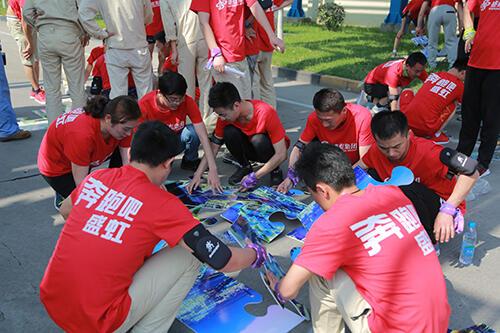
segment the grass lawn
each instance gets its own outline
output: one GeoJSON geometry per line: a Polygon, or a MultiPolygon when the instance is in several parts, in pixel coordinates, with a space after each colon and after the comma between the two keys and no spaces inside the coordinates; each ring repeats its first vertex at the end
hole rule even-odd
{"type": "MultiPolygon", "coordinates": [[[[311,72],[331,75],[359,80],[362,80],[371,69],[380,64],[391,59],[390,54],[392,50],[395,33],[382,32],[377,28],[368,28],[347,26],[337,32],[331,32],[313,23],[284,23],[284,37],[287,51],[283,54],[275,52],[273,56],[273,65],[311,72]]],[[[418,49],[406,34],[398,51],[400,55],[406,55],[418,49]]]]}

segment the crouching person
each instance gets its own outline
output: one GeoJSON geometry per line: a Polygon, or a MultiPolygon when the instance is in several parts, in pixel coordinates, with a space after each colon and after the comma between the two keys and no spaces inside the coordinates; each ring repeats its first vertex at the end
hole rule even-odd
{"type": "Polygon", "coordinates": [[[270,275],[271,282],[281,301],[294,298],[308,280],[313,328],[315,332],[343,332],[346,324],[352,332],[443,332],[447,330],[450,313],[445,282],[437,257],[430,239],[420,222],[412,204],[399,188],[391,186],[370,186],[360,191],[355,185],[355,176],[349,160],[339,148],[328,144],[311,143],[305,149],[296,166],[296,170],[307,186],[314,199],[325,211],[308,232],[301,252],[283,279],[278,281],[270,275]]]}
{"type": "Polygon", "coordinates": [[[40,298],[52,319],[64,330],[70,332],[166,332],[171,325],[185,296],[197,277],[200,260],[223,272],[239,270],[248,266],[259,267],[265,259],[265,249],[252,244],[243,249],[229,248],[203,227],[177,198],[161,188],[171,170],[172,162],[181,149],[180,138],[162,122],[144,122],[135,134],[131,148],[129,165],[114,169],[98,170],[88,175],[63,203],[61,212],[66,222],[46,270],[40,286],[40,298]],[[161,238],[167,241],[169,247],[151,256],[154,246],[161,238]]]}

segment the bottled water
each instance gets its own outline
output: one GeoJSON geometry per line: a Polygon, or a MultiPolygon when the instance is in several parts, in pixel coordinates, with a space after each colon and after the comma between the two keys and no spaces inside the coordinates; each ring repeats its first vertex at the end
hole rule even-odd
{"type": "Polygon", "coordinates": [[[469,222],[469,226],[468,231],[464,232],[461,250],[460,256],[459,260],[461,264],[466,265],[470,265],[473,259],[477,237],[476,222],[469,222]]]}

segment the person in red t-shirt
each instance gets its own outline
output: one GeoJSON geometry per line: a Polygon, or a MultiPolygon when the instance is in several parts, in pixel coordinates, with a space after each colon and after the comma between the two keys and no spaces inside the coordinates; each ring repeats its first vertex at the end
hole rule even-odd
{"type": "Polygon", "coordinates": [[[443,147],[423,138],[416,137],[410,133],[406,117],[402,112],[382,112],[374,116],[371,123],[372,134],[376,142],[361,159],[360,167],[371,170],[372,177],[384,180],[389,178],[394,167],[399,166],[405,166],[413,172],[415,180],[412,184],[400,187],[415,206],[421,221],[433,241],[448,242],[455,234],[455,224],[465,212],[466,207],[465,199],[475,183],[479,175],[475,168],[466,175],[458,171],[451,165],[446,165],[442,162],[440,157],[443,147]]]}
{"type": "Polygon", "coordinates": [[[325,212],[314,224],[307,234],[302,250],[282,280],[278,282],[271,272],[267,274],[278,300],[283,303],[290,299],[294,299],[304,284],[309,281],[309,297],[311,305],[311,319],[314,332],[342,332],[347,325],[352,332],[446,332],[451,312],[447,297],[446,285],[440,265],[431,241],[423,228],[413,205],[398,187],[390,186],[369,186],[363,191],[355,186],[355,176],[348,157],[337,147],[322,143],[312,143],[306,147],[296,166],[298,174],[305,182],[309,192],[325,212]]]}
{"type": "Polygon", "coordinates": [[[199,261],[206,263],[215,269],[225,272],[236,271],[251,266],[258,269],[266,259],[265,248],[251,243],[245,248],[230,248],[214,236],[197,221],[179,199],[164,190],[163,185],[171,170],[171,165],[180,147],[179,137],[163,123],[156,121],[143,123],[135,134],[130,151],[130,165],[114,169],[98,170],[87,176],[63,203],[60,213],[66,221],[40,284],[40,298],[50,316],[65,332],[168,332],[183,300],[199,274],[199,261]],[[163,238],[169,246],[152,255],[155,245],[163,238]]]}
{"type": "Polygon", "coordinates": [[[139,102],[142,113],[142,121],[153,120],[158,120],[164,123],[176,133],[180,137],[184,151],[184,155],[181,164],[181,169],[192,171],[196,171],[200,163],[198,156],[198,149],[201,142],[206,158],[207,156],[209,169],[208,176],[208,183],[215,191],[220,191],[221,187],[215,159],[210,144],[206,128],[203,122],[200,110],[198,106],[190,96],[186,95],[187,87],[187,82],[181,74],[167,71],[159,78],[158,86],[159,90],[150,92],[143,97],[139,102]],[[186,124],[186,117],[188,117],[192,124],[186,124]]]}
{"type": "Polygon", "coordinates": [[[373,112],[377,112],[385,110],[390,107],[391,111],[399,110],[399,106],[398,102],[399,96],[403,88],[409,85],[414,79],[419,78],[422,82],[426,79],[428,75],[425,69],[427,62],[425,55],[420,52],[414,52],[409,55],[407,59],[395,60],[387,62],[378,66],[368,73],[364,81],[364,91],[375,105],[373,112]]]}
{"type": "Polygon", "coordinates": [[[466,63],[462,61],[457,60],[451,69],[447,72],[431,73],[415,96],[411,88],[403,91],[400,98],[400,109],[405,114],[408,119],[409,127],[415,135],[428,138],[439,144],[447,143],[449,140],[445,134],[441,132],[455,113],[456,106],[462,102],[462,97],[464,88],[463,81],[465,77],[466,69],[466,63]]]}
{"type": "MultiPolygon", "coordinates": [[[[419,12],[421,7],[424,0],[411,0],[405,7],[402,11],[401,22],[401,26],[395,37],[392,54],[393,57],[397,57],[397,50],[399,47],[402,38],[408,30],[410,23],[414,23],[415,27],[417,25],[419,12]]],[[[424,20],[427,19],[425,15],[424,20]]]]}
{"type": "Polygon", "coordinates": [[[248,7],[252,14],[265,30],[273,46],[283,52],[285,48],[284,42],[280,39],[276,37],[271,27],[261,6],[257,0],[228,1],[210,0],[193,0],[190,9],[198,14],[199,19],[205,39],[210,50],[210,55],[209,66],[213,67],[213,77],[216,82],[227,81],[233,83],[237,88],[242,99],[251,99],[251,84],[248,65],[245,56],[245,34],[244,30],[245,8],[248,7]],[[244,73],[242,76],[226,73],[225,66],[231,67],[244,73]]]}
{"type": "Polygon", "coordinates": [[[154,50],[155,44],[158,52],[158,73],[161,69],[166,57],[166,53],[162,52],[163,48],[162,49],[163,44],[159,39],[164,29],[162,19],[160,5],[160,0],[151,0],[151,5],[153,14],[153,18],[150,24],[146,25],[146,37],[148,44],[148,48],[152,57],[154,50]]]}
{"type": "MultiPolygon", "coordinates": [[[[288,147],[290,142],[276,111],[270,105],[258,100],[245,100],[241,98],[237,89],[234,85],[228,82],[219,82],[212,87],[209,93],[209,105],[219,117],[216,124],[214,132],[211,138],[213,155],[215,156],[224,142],[227,148],[239,165],[235,173],[229,177],[228,181],[232,186],[240,183],[242,191],[255,187],[260,179],[267,174],[271,173],[271,185],[279,185],[283,180],[280,164],[286,160],[288,147]],[[254,172],[250,161],[257,161],[265,164],[258,170],[254,172]]],[[[188,188],[190,191],[199,185],[201,176],[207,165],[207,159],[205,155],[188,188]]]]}
{"type": "Polygon", "coordinates": [[[54,121],[50,125],[42,140],[38,154],[38,167],[43,177],[56,193],[56,209],[60,206],[62,199],[66,198],[82,181],[89,173],[91,168],[97,167],[106,161],[118,146],[123,164],[127,164],[132,131],[137,126],[141,113],[138,104],[133,98],[126,96],[120,96],[108,102],[107,97],[97,96],[88,101],[84,108],[76,109],[61,115],[54,121]]]}
{"type": "MultiPolygon", "coordinates": [[[[92,73],[93,77],[93,80],[91,88],[91,94],[95,95],[99,94],[109,98],[111,86],[107,69],[106,64],[105,54],[101,54],[95,61],[93,65],[93,69],[92,73]],[[96,88],[96,80],[99,80],[100,85],[97,83],[98,86],[96,88]]],[[[135,87],[135,83],[133,79],[132,73],[128,73],[128,96],[132,97],[137,98],[137,92],[135,87]]]]}
{"type": "Polygon", "coordinates": [[[458,42],[457,33],[457,16],[455,8],[455,5],[458,0],[425,0],[420,9],[416,31],[417,35],[423,35],[424,18],[428,11],[427,22],[428,46],[427,45],[429,68],[434,69],[437,65],[436,57],[437,59],[439,37],[441,30],[441,26],[443,26],[444,33],[445,47],[449,69],[455,63],[457,56],[457,48],[458,42]]]}
{"type": "Polygon", "coordinates": [[[103,45],[99,45],[93,48],[90,53],[89,57],[87,59],[87,64],[85,70],[85,75],[84,79],[86,83],[91,74],[94,66],[95,61],[102,55],[105,53],[105,47],[104,42],[103,40],[103,45]]]}
{"type": "Polygon", "coordinates": [[[366,153],[374,141],[370,129],[371,115],[369,110],[359,105],[349,103],[345,103],[344,98],[340,92],[334,89],[325,88],[318,91],[315,95],[313,99],[314,112],[309,115],[306,125],[299,139],[293,148],[290,157],[287,177],[278,187],[278,191],[286,193],[297,184],[299,180],[294,169],[294,165],[299,158],[305,146],[314,140],[336,145],[344,151],[353,165],[366,153]]]}
{"type": "Polygon", "coordinates": [[[468,1],[467,6],[469,10],[464,17],[464,37],[466,41],[465,50],[471,53],[466,76],[462,109],[462,123],[459,142],[457,150],[469,156],[473,150],[479,134],[480,144],[478,151],[479,171],[482,176],[490,174],[489,167],[496,148],[500,127],[500,30],[499,26],[500,18],[500,3],[496,1],[468,1]],[[480,13],[480,17],[477,32],[474,31],[472,18],[469,13],[480,13]]]}

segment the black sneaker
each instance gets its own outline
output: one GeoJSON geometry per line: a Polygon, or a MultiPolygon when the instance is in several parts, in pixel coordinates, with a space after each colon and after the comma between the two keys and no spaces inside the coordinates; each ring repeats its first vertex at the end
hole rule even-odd
{"type": "Polygon", "coordinates": [[[56,192],[54,199],[54,206],[57,211],[59,211],[63,201],[64,201],[65,198],[63,196],[56,192]]]}
{"type": "Polygon", "coordinates": [[[238,169],[229,177],[228,182],[229,184],[234,186],[235,185],[239,184],[244,177],[249,174],[253,171],[253,168],[249,164],[248,166],[236,168],[238,169]]]}
{"type": "Polygon", "coordinates": [[[233,155],[229,152],[228,152],[223,155],[223,162],[227,164],[231,164],[236,166],[240,168],[243,166],[237,161],[236,160],[233,155]]]}
{"type": "Polygon", "coordinates": [[[270,176],[271,182],[271,186],[280,185],[283,180],[283,176],[282,172],[280,168],[277,168],[271,172],[270,176]]]}
{"type": "Polygon", "coordinates": [[[183,157],[181,163],[181,169],[189,171],[196,171],[201,161],[201,159],[192,160],[188,160],[183,157]]]}

